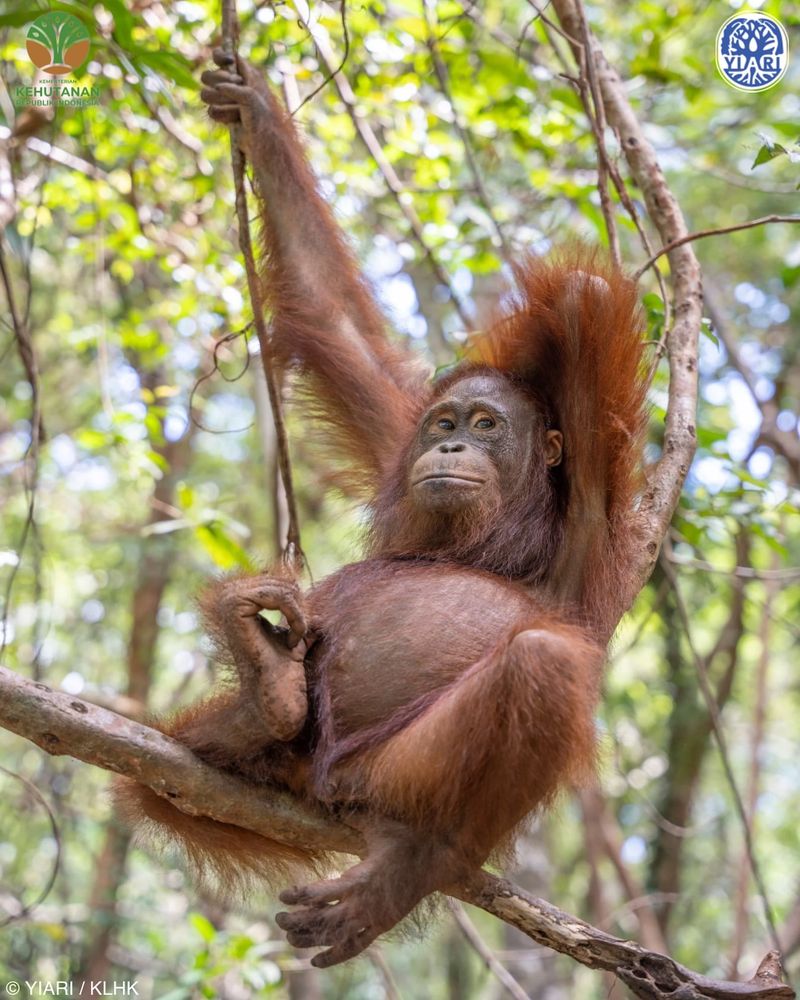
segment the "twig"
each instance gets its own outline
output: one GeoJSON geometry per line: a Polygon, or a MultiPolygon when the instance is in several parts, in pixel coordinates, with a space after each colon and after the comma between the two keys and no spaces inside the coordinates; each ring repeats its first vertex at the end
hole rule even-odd
{"type": "MultiPolygon", "coordinates": [[[[665,607],[664,624],[667,635],[666,655],[675,705],[670,722],[667,755],[670,765],[661,788],[661,809],[648,805],[659,828],[653,845],[648,878],[649,884],[665,895],[659,915],[662,927],[668,927],[673,907],[672,896],[679,897],[681,876],[680,863],[686,837],[695,832],[688,826],[697,792],[702,766],[713,737],[713,721],[706,705],[695,701],[696,678],[686,672],[680,643],[681,625],[673,593],[673,580],[662,570],[660,576],[670,589],[670,600],[665,607]]],[[[717,631],[711,648],[694,668],[695,676],[702,668],[708,676],[718,663],[713,697],[716,713],[721,714],[729,698],[740,660],[739,649],[744,632],[745,594],[744,580],[734,577],[730,582],[727,618],[717,631]]],[[[734,560],[745,564],[749,559],[750,535],[743,530],[736,534],[734,560]]],[[[671,548],[669,539],[661,553],[662,564],[670,556],[671,548]]]]}
{"type": "Polygon", "coordinates": [[[579,19],[583,44],[580,50],[581,79],[587,82],[594,113],[590,111],[588,98],[584,98],[584,104],[594,134],[598,160],[598,189],[612,258],[617,266],[621,266],[621,255],[614,211],[608,188],[609,166],[610,162],[605,143],[606,116],[602,97],[598,83],[595,63],[591,53],[591,41],[588,25],[582,5],[576,7],[579,19]]]}
{"type": "Polygon", "coordinates": [[[535,64],[533,53],[526,56],[522,51],[526,38],[527,28],[542,16],[538,9],[518,38],[513,37],[496,25],[490,25],[484,19],[476,2],[462,2],[462,10],[459,15],[459,20],[463,17],[468,19],[473,23],[477,25],[497,43],[512,53],[518,61],[523,58],[535,64]]]}
{"type": "MultiPolygon", "coordinates": [[[[756,676],[756,692],[750,741],[750,757],[746,805],[748,821],[751,832],[756,817],[766,726],[768,695],[768,676],[770,664],[771,618],[772,605],[778,590],[775,580],[766,585],[766,602],[762,611],[759,632],[760,648],[756,676]]],[[[749,869],[746,856],[740,864],[735,895],[735,907],[734,940],[728,968],[731,976],[735,978],[746,940],[749,923],[748,897],[749,869]]],[[[773,563],[778,558],[773,555],[773,563]]]]}
{"type": "MultiPolygon", "coordinates": [[[[10,275],[6,261],[4,243],[0,239],[0,276],[4,288],[19,356],[24,368],[26,379],[30,386],[35,410],[39,395],[39,370],[29,330],[17,307],[10,275]]],[[[43,436],[43,430],[39,413],[35,411],[31,431],[32,437],[41,443],[43,436]]]]}
{"type": "MultiPolygon", "coordinates": [[[[107,180],[108,173],[95,165],[40,138],[33,136],[23,141],[26,148],[38,154],[44,158],[68,167],[81,173],[94,180],[107,180]]],[[[0,141],[7,139],[11,136],[11,130],[5,126],[0,126],[0,141]]]]}
{"type": "Polygon", "coordinates": [[[729,363],[741,377],[761,415],[761,426],[755,439],[756,443],[766,443],[782,456],[787,464],[792,483],[796,486],[800,486],[800,441],[794,431],[781,428],[777,422],[782,409],[778,395],[777,384],[772,396],[766,399],[761,398],[756,377],[743,359],[737,342],[724,319],[717,303],[713,286],[706,290],[706,306],[715,331],[727,353],[729,363]]]}
{"type": "Polygon", "coordinates": [[[693,642],[690,617],[681,593],[675,572],[667,559],[663,559],[662,564],[666,575],[670,581],[687,643],[696,668],[700,690],[706,705],[726,779],[729,786],[742,831],[747,857],[776,953],[780,953],[780,941],[772,909],[760,865],[756,856],[750,825],[744,803],[731,764],[725,735],[721,723],[719,711],[719,696],[713,693],[708,673],[708,662],[698,652],[693,642]]]}
{"type": "MultiPolygon", "coordinates": [[[[533,20],[540,20],[545,34],[564,72],[559,74],[575,85],[581,99],[587,118],[594,129],[593,116],[585,95],[585,89],[580,78],[575,78],[567,72],[568,67],[562,51],[551,36],[551,31],[573,44],[580,45],[576,39],[567,35],[559,25],[546,16],[545,9],[550,4],[549,0],[542,9],[534,0],[528,0],[529,4],[536,12],[533,20]]],[[[614,159],[607,156],[606,165],[622,205],[633,222],[643,247],[648,254],[653,253],[650,240],[639,213],[614,159]]],[[[478,25],[500,44],[509,49],[519,58],[521,53],[521,42],[516,44],[508,37],[498,33],[483,22],[473,11],[465,12],[478,25]]],[[[658,267],[654,267],[655,274],[665,311],[665,333],[671,323],[671,310],[663,274],[658,267]]],[[[650,381],[664,352],[663,336],[657,346],[650,376],[650,381]]],[[[527,57],[529,62],[536,66],[536,61],[532,55],[527,57]]],[[[621,139],[616,128],[614,130],[621,145],[621,139]]]]}
{"type": "Polygon", "coordinates": [[[348,61],[350,53],[350,38],[346,13],[346,0],[340,0],[340,18],[344,43],[342,55],[339,64],[329,71],[321,83],[302,99],[294,108],[290,109],[290,114],[294,116],[298,112],[329,84],[345,67],[348,61]]]}
{"type": "Polygon", "coordinates": [[[791,582],[800,578],[800,567],[768,568],[763,569],[745,566],[721,567],[707,561],[682,557],[670,551],[667,555],[669,562],[679,566],[708,573],[720,574],[728,577],[732,576],[744,579],[791,582]]]}
{"type": "Polygon", "coordinates": [[[221,430],[216,430],[206,426],[197,417],[197,408],[195,404],[195,399],[201,386],[218,374],[227,382],[235,382],[242,378],[249,369],[250,359],[246,336],[254,323],[248,323],[242,329],[224,334],[214,342],[212,353],[212,367],[197,377],[190,391],[188,403],[189,417],[191,422],[199,429],[214,434],[222,434],[241,433],[252,426],[252,422],[244,426],[221,430]],[[235,375],[229,375],[221,368],[219,355],[221,350],[236,341],[240,337],[245,338],[243,342],[244,350],[244,360],[240,369],[235,375]]]}
{"type": "Polygon", "coordinates": [[[670,253],[676,249],[696,240],[735,232],[773,223],[784,223],[795,224],[800,223],[800,215],[784,215],[774,214],[728,226],[702,230],[683,235],[667,243],[651,256],[634,274],[634,280],[638,281],[641,277],[660,257],[670,253]]]}
{"type": "Polygon", "coordinates": [[[367,950],[366,954],[371,963],[375,966],[383,982],[385,1000],[402,1000],[400,992],[391,970],[381,948],[378,944],[373,943],[367,950]]]}
{"type": "Polygon", "coordinates": [[[8,639],[8,622],[13,586],[30,533],[37,543],[36,504],[39,479],[39,454],[44,432],[41,410],[41,399],[38,364],[27,319],[19,314],[5,254],[3,237],[0,233],[0,275],[9,309],[16,344],[31,390],[30,439],[23,457],[25,468],[25,489],[27,493],[27,507],[24,523],[16,549],[18,560],[11,568],[6,585],[0,627],[0,661],[4,655],[8,639]]]}
{"type": "Polygon", "coordinates": [[[22,775],[15,773],[0,765],[0,771],[13,780],[18,781],[24,785],[27,791],[39,804],[47,814],[52,836],[56,849],[49,875],[44,885],[35,898],[30,903],[23,903],[18,899],[19,909],[0,921],[0,929],[4,928],[13,922],[26,917],[44,901],[53,889],[61,864],[63,847],[59,828],[51,806],[36,786],[22,775]]]}
{"type": "Polygon", "coordinates": [[[456,923],[466,940],[509,995],[518,1000],[530,1000],[529,996],[502,963],[482,938],[477,929],[464,910],[462,904],[456,900],[449,899],[449,907],[456,923]]]}
{"type": "Polygon", "coordinates": [[[645,945],[655,951],[664,952],[667,946],[653,908],[648,902],[646,894],[623,860],[620,833],[610,812],[605,798],[599,788],[589,788],[582,793],[581,800],[588,823],[594,826],[598,834],[601,846],[616,873],[620,885],[628,901],[636,900],[640,901],[636,909],[636,916],[639,924],[640,938],[645,945]]]}
{"type": "MultiPolygon", "coordinates": [[[[288,440],[282,409],[279,388],[272,359],[270,338],[266,326],[264,305],[252,247],[244,181],[245,161],[239,140],[239,126],[233,125],[230,132],[232,165],[234,178],[240,249],[244,258],[254,323],[260,347],[260,354],[275,426],[279,464],[286,499],[288,524],[284,555],[286,562],[299,568],[305,561],[300,541],[298,514],[292,479],[288,440]]],[[[238,29],[235,0],[222,0],[222,30],[223,48],[231,55],[236,56],[238,29]]]]}

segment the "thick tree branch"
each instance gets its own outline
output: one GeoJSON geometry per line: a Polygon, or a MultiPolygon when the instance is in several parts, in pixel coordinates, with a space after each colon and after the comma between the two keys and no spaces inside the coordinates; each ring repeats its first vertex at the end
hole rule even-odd
{"type": "Polygon", "coordinates": [[[205,765],[184,746],[153,729],[92,704],[24,678],[0,666],[0,725],[34,742],[51,755],[67,754],[92,765],[135,778],[188,814],[210,816],[289,843],[299,842],[309,847],[358,853],[362,842],[356,832],[327,818],[321,811],[301,810],[290,796],[276,792],[265,803],[262,789],[255,792],[250,784],[205,765]]]}
{"type": "MultiPolygon", "coordinates": [[[[357,853],[364,847],[358,831],[274,789],[270,793],[205,765],[185,747],[161,733],[64,693],[56,692],[0,666],[0,724],[54,755],[64,754],[141,781],[183,811],[238,825],[284,842],[338,852],[357,853]]],[[[755,1000],[793,1000],[794,992],[780,980],[780,962],[773,952],[766,957],[753,980],[747,983],[714,981],[684,968],[670,958],[605,933],[500,878],[481,871],[468,883],[451,889],[451,894],[483,909],[522,931],[540,944],[567,955],[589,968],[614,972],[637,997],[646,1000],[732,1000],[746,997],[755,1000]]]]}
{"type": "MultiPolygon", "coordinates": [[[[689,233],[680,206],[668,186],[655,152],[633,110],[620,75],[608,62],[592,33],[587,31],[586,40],[590,50],[585,57],[593,61],[608,123],[618,134],[621,148],[633,177],[641,190],[650,218],[664,245],[674,245],[668,254],[674,298],[674,324],[668,335],[670,383],[662,456],[652,469],[639,513],[644,539],[639,566],[634,569],[630,591],[620,594],[620,613],[627,609],[652,571],[678,499],[696,447],[695,418],[697,395],[697,352],[703,300],[700,268],[691,243],[679,243],[689,233]]],[[[576,0],[553,0],[552,6],[564,31],[573,41],[573,51],[577,64],[581,63],[580,46],[575,41],[583,36],[581,14],[576,0]]]]}

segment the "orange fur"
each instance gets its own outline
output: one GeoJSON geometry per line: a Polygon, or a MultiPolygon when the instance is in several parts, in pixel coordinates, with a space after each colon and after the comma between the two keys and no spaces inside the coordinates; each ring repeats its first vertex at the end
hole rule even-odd
{"type": "Polygon", "coordinates": [[[261,883],[275,891],[287,884],[310,875],[318,877],[326,869],[325,858],[318,853],[287,845],[233,825],[216,821],[208,817],[184,813],[149,788],[127,778],[116,778],[112,790],[115,809],[124,822],[135,827],[144,841],[163,849],[178,845],[194,879],[221,897],[243,897],[261,883]]]}
{"type": "Polygon", "coordinates": [[[594,759],[594,715],[604,651],[577,631],[537,615],[529,629],[511,635],[446,688],[418,718],[356,764],[354,769],[363,785],[365,799],[379,812],[399,817],[438,836],[452,835],[454,817],[465,832],[461,842],[478,864],[483,862],[497,842],[534,809],[546,807],[564,785],[584,782],[592,774],[594,759]],[[541,639],[546,628],[548,640],[541,639]]]}
{"type": "Polygon", "coordinates": [[[595,249],[575,247],[544,259],[529,257],[516,271],[517,291],[510,296],[503,316],[490,330],[472,339],[470,357],[518,376],[543,396],[552,411],[553,425],[564,433],[564,469],[569,491],[566,531],[560,554],[550,570],[551,591],[560,600],[579,605],[587,619],[607,641],[613,624],[604,613],[605,596],[619,587],[630,566],[632,550],[639,542],[632,534],[630,513],[642,484],[641,458],[646,427],[646,382],[643,370],[643,319],[634,284],[595,249]]]}
{"type": "MultiPolygon", "coordinates": [[[[170,846],[178,846],[195,878],[222,896],[243,897],[257,881],[275,888],[307,875],[317,876],[329,867],[330,858],[324,853],[284,844],[251,831],[204,816],[187,814],[148,787],[125,777],[117,777],[111,787],[116,809],[124,821],[135,828],[142,841],[162,850],[170,846]]],[[[302,796],[307,783],[298,755],[288,748],[279,748],[270,752],[265,745],[259,718],[250,704],[242,701],[235,687],[229,686],[198,704],[189,706],[168,719],[154,722],[156,728],[190,748],[206,763],[262,786],[273,784],[291,771],[292,778],[280,783],[302,796]]]]}
{"type": "Polygon", "coordinates": [[[338,481],[352,492],[368,498],[373,493],[377,479],[387,471],[386,438],[405,439],[413,430],[424,395],[426,372],[419,358],[387,339],[385,321],[328,204],[320,197],[317,181],[306,159],[295,123],[273,94],[265,88],[263,95],[270,105],[270,133],[262,143],[280,151],[278,157],[268,154],[269,165],[254,151],[255,178],[267,209],[262,214],[262,288],[272,315],[272,343],[278,365],[293,366],[300,379],[306,411],[320,420],[329,450],[346,460],[347,469],[339,470],[338,481]],[[313,241],[313,252],[299,259],[291,244],[297,239],[313,241]],[[302,233],[303,219],[312,214],[313,230],[302,233]],[[280,199],[280,210],[271,199],[280,199]]]}
{"type": "MultiPolygon", "coordinates": [[[[240,74],[211,73],[204,96],[223,120],[238,107],[261,201],[265,241],[263,278],[278,362],[298,372],[311,413],[322,420],[337,454],[350,461],[349,483],[372,507],[368,559],[339,571],[302,596],[283,580],[237,581],[203,603],[239,674],[239,684],[184,712],[164,729],[209,763],[268,788],[276,785],[364,815],[369,856],[334,884],[326,882],[289,892],[286,901],[304,908],[280,920],[296,946],[329,945],[319,964],[333,964],[356,954],[430,893],[451,883],[505,842],[528,813],[549,804],[560,788],[591,775],[595,758],[594,721],[604,650],[614,624],[609,596],[625,586],[637,539],[630,518],[639,491],[645,422],[641,319],[634,286],[597,252],[578,247],[543,260],[529,258],[516,271],[517,286],[495,326],[472,339],[465,360],[446,376],[427,385],[413,354],[386,339],[385,324],[305,160],[295,127],[253,68],[242,64],[240,74]],[[311,694],[306,728],[290,742],[270,734],[253,665],[276,677],[290,662],[311,694]],[[308,618],[303,676],[288,644],[254,624],[253,593],[269,593],[287,618],[308,618]],[[555,429],[563,434],[563,462],[553,466],[550,451],[555,429]]],[[[151,793],[126,784],[120,793],[126,811],[181,838],[194,864],[229,881],[249,872],[275,879],[288,866],[322,860],[208,819],[181,816],[151,793]]]]}

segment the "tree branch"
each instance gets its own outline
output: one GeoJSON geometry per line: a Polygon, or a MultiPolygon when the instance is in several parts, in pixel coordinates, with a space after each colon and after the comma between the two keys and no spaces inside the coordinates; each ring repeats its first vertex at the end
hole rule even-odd
{"type": "MultiPolygon", "coordinates": [[[[204,815],[292,844],[343,853],[359,853],[364,845],[357,830],[275,789],[267,800],[263,789],[205,765],[184,746],[157,731],[65,693],[54,691],[0,666],[0,725],[35,743],[51,755],[65,754],[97,766],[137,779],[189,815],[204,815]]],[[[762,963],[754,979],[747,983],[715,981],[688,970],[669,958],[603,932],[543,900],[531,896],[513,884],[481,870],[467,883],[450,889],[453,896],[481,908],[522,931],[538,943],[569,956],[589,968],[614,972],[638,998],[645,1000],[724,1000],[792,1000],[796,994],[781,981],[779,957],[771,951],[762,963]]]]}
{"type": "MultiPolygon", "coordinates": [[[[230,130],[231,159],[234,184],[239,246],[243,257],[255,328],[260,349],[260,354],[275,430],[278,461],[287,508],[287,534],[282,546],[282,555],[286,563],[299,571],[306,562],[300,540],[299,521],[290,460],[288,439],[282,406],[277,368],[272,356],[272,347],[268,330],[265,306],[252,244],[245,186],[245,159],[240,142],[240,125],[233,125],[230,130]]],[[[235,0],[222,0],[222,38],[224,51],[235,58],[237,54],[238,28],[235,0]]]]}
{"type": "Polygon", "coordinates": [[[485,942],[459,902],[454,899],[450,899],[450,910],[456,924],[468,943],[505,991],[516,1000],[530,1000],[526,992],[485,942]]]}
{"type": "Polygon", "coordinates": [[[782,223],[795,224],[800,223],[800,215],[788,215],[772,214],[744,222],[722,227],[718,227],[689,233],[667,244],[654,253],[650,257],[634,274],[634,280],[638,281],[645,272],[662,256],[679,247],[691,242],[710,237],[728,234],[764,225],[782,223]]]}
{"type": "MultiPolygon", "coordinates": [[[[668,337],[670,383],[662,455],[651,470],[638,515],[643,534],[640,562],[632,571],[630,587],[619,595],[620,615],[627,609],[653,570],[664,536],[677,504],[696,446],[695,416],[697,397],[697,355],[703,303],[700,267],[690,243],[680,243],[688,231],[680,206],[668,186],[655,152],[633,110],[620,75],[608,62],[596,39],[587,28],[586,37],[586,60],[593,60],[608,123],[618,134],[621,147],[631,173],[642,192],[649,216],[665,245],[675,244],[668,254],[674,298],[674,323],[668,337]]],[[[574,57],[580,66],[580,47],[575,41],[583,35],[581,12],[577,0],[553,0],[552,6],[566,35],[571,38],[574,57]]]]}
{"type": "Polygon", "coordinates": [[[716,291],[713,286],[705,290],[705,304],[716,334],[727,352],[729,364],[741,377],[761,415],[761,426],[751,447],[751,452],[762,444],[766,444],[782,456],[786,463],[792,485],[800,487],[800,441],[795,431],[781,429],[778,419],[783,408],[777,386],[780,379],[773,379],[775,389],[769,398],[761,399],[758,389],[758,378],[745,362],[738,343],[723,315],[716,291]]]}

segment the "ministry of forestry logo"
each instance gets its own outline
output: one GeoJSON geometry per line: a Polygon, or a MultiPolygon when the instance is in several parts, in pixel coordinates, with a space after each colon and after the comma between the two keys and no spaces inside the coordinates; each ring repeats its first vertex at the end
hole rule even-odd
{"type": "Polygon", "coordinates": [[[788,36],[782,24],[775,18],[762,12],[740,12],[726,20],[718,32],[716,46],[716,61],[718,70],[728,84],[740,90],[754,92],[763,91],[777,84],[785,73],[789,62],[788,36]]]}
{"type": "Polygon", "coordinates": [[[16,86],[11,94],[16,108],[28,107],[77,106],[83,107],[97,105],[99,101],[99,87],[79,83],[68,75],[81,67],[88,57],[90,48],[90,32],[82,20],[71,14],[60,11],[51,11],[36,18],[28,27],[25,40],[28,55],[35,68],[50,76],[50,80],[40,80],[28,86],[16,86]]]}
{"type": "Polygon", "coordinates": [[[59,11],[53,11],[36,18],[27,30],[26,46],[29,57],[37,68],[50,75],[61,76],[79,68],[88,56],[90,45],[90,34],[83,22],[76,16],[59,11]]]}

